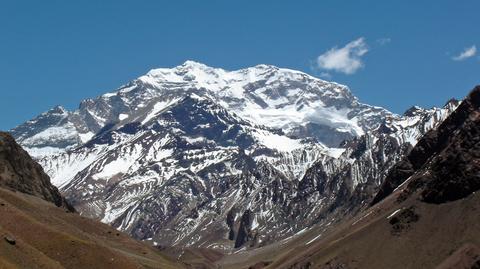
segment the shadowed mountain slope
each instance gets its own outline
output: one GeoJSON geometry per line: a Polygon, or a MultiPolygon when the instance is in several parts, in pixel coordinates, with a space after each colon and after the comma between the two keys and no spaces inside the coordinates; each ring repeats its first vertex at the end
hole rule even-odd
{"type": "Polygon", "coordinates": [[[58,206],[62,206],[73,212],[75,210],[71,207],[61,195],[57,188],[50,183],[50,179],[41,166],[32,159],[26,151],[22,149],[8,133],[0,132],[0,187],[4,187],[13,190],[33,195],[53,203],[58,206]]]}
{"type": "Polygon", "coordinates": [[[460,199],[475,191],[480,189],[480,114],[480,86],[477,86],[451,115],[436,129],[430,131],[420,140],[410,154],[392,168],[372,203],[376,203],[393,192],[393,190],[408,179],[411,191],[420,186],[425,186],[422,193],[422,199],[427,202],[438,203],[460,199]]]}

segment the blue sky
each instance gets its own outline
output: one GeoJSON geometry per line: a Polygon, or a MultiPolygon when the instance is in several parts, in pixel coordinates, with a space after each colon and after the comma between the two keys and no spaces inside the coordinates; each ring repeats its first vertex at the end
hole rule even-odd
{"type": "Polygon", "coordinates": [[[382,106],[400,114],[413,104],[427,107],[443,105],[450,97],[462,98],[480,79],[480,57],[475,48],[480,48],[480,28],[478,24],[479,1],[289,1],[212,1],[208,0],[174,1],[50,1],[0,0],[0,129],[9,129],[59,103],[73,110],[82,99],[110,91],[156,67],[170,67],[178,65],[188,59],[231,70],[263,63],[300,70],[347,85],[365,103],[382,106]]]}

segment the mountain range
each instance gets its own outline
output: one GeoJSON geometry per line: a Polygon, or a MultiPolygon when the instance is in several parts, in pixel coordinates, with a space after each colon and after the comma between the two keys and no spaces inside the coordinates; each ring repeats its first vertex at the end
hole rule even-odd
{"type": "Polygon", "coordinates": [[[389,185],[393,167],[412,151],[421,137],[441,124],[462,102],[449,100],[444,107],[427,109],[414,106],[400,116],[383,108],[361,103],[346,86],[322,80],[298,71],[265,65],[231,71],[210,67],[190,60],[177,67],[155,69],[112,92],[81,101],[77,110],[69,111],[59,105],[11,130],[11,134],[40,164],[69,203],[83,216],[96,219],[160,248],[205,248],[227,253],[257,249],[284,240],[293,240],[314,226],[326,230],[368,208],[373,198],[376,203],[382,193],[389,194],[397,184],[389,185]]]}

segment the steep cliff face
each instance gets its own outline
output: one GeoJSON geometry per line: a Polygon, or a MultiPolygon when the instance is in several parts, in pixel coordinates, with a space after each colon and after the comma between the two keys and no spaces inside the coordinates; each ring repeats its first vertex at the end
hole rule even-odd
{"type": "Polygon", "coordinates": [[[438,203],[460,199],[480,188],[480,116],[480,89],[478,85],[448,118],[437,128],[429,132],[419,141],[414,149],[401,161],[393,167],[372,203],[377,203],[391,193],[401,184],[407,184],[407,190],[404,195],[422,189],[422,199],[427,202],[438,203]]]}
{"type": "Polygon", "coordinates": [[[42,167],[31,158],[28,153],[17,144],[12,136],[7,133],[0,132],[0,186],[13,190],[33,195],[53,203],[60,207],[64,207],[71,211],[74,211],[73,207],[64,199],[56,187],[51,184],[49,176],[44,172],[42,167]]]}

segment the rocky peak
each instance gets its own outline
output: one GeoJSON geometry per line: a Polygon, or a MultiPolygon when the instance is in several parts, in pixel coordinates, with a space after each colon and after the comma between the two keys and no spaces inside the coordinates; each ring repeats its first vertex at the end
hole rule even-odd
{"type": "Polygon", "coordinates": [[[191,60],[186,60],[184,63],[176,67],[176,69],[186,69],[190,70],[199,69],[212,69],[212,68],[202,63],[191,60]]]}
{"type": "Polygon", "coordinates": [[[411,107],[405,111],[403,115],[408,117],[412,117],[417,115],[423,111],[424,111],[424,109],[418,106],[413,106],[411,107]]]}
{"type": "Polygon", "coordinates": [[[63,115],[68,113],[66,109],[62,106],[60,105],[58,105],[54,107],[47,112],[47,113],[54,114],[61,114],[63,115]]]}
{"type": "Polygon", "coordinates": [[[444,106],[445,108],[450,107],[458,107],[456,106],[460,105],[461,101],[455,98],[452,98],[446,102],[444,106]]]}

